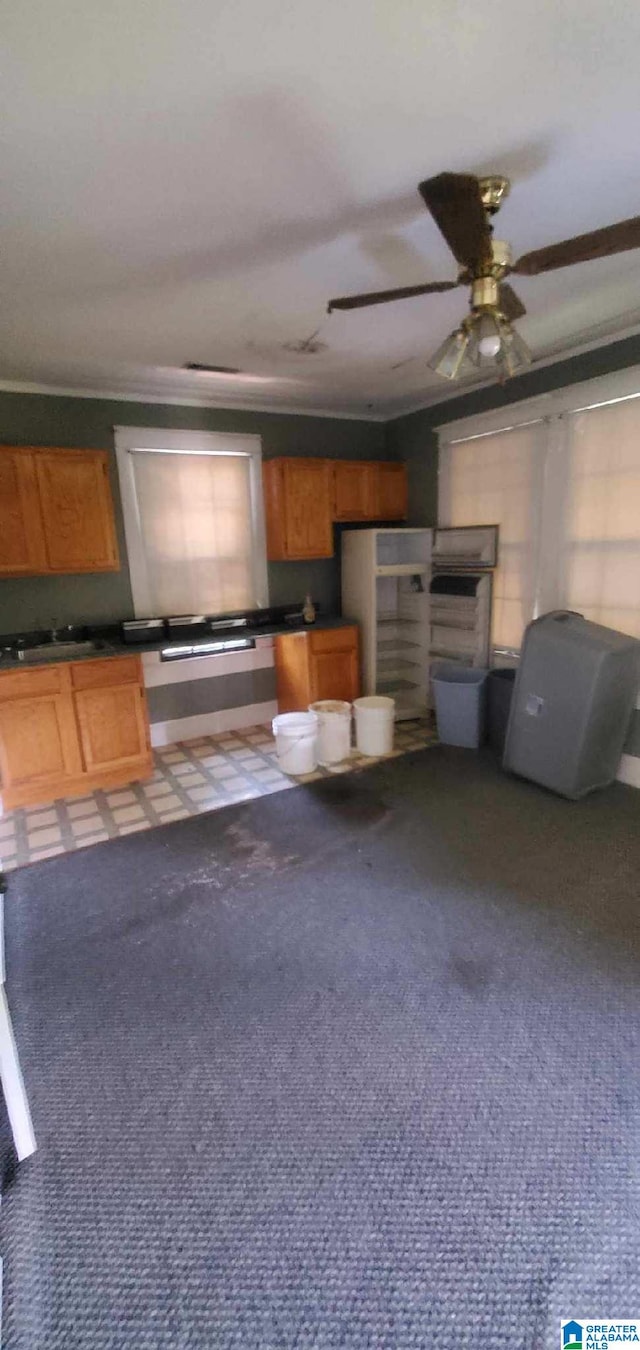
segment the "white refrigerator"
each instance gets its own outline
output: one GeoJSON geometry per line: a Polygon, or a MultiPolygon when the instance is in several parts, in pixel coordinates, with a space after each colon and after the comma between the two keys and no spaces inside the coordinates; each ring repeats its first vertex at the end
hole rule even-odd
{"type": "Polygon", "coordinates": [[[498,530],[496,526],[350,529],[342,533],[342,614],[359,625],[361,635],[363,692],[394,697],[398,719],[423,715],[432,705],[429,664],[440,659],[466,667],[490,665],[493,573],[498,561],[498,530]]]}
{"type": "Polygon", "coordinates": [[[342,609],[344,617],[358,622],[361,638],[363,693],[389,695],[396,700],[396,718],[411,718],[426,713],[429,701],[430,590],[432,529],[402,527],[343,531],[342,537],[342,609]]]}

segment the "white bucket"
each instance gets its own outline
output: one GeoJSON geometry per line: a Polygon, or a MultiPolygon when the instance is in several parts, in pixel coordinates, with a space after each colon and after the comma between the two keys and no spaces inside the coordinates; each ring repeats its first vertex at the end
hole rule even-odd
{"type": "Polygon", "coordinates": [[[340,700],[322,700],[309,705],[310,710],[318,715],[319,727],[317,752],[320,765],[329,765],[341,762],[349,756],[351,747],[351,704],[340,700]]]}
{"type": "Polygon", "coordinates": [[[395,699],[384,696],[367,696],[356,699],[353,704],[356,720],[356,745],[359,752],[367,756],[379,756],[391,753],[393,749],[393,741],[395,706],[395,699]]]}
{"type": "Polygon", "coordinates": [[[296,712],[277,715],[272,722],[272,728],[275,738],[279,766],[284,773],[297,776],[313,772],[317,766],[317,752],[318,718],[314,712],[296,712]]]}

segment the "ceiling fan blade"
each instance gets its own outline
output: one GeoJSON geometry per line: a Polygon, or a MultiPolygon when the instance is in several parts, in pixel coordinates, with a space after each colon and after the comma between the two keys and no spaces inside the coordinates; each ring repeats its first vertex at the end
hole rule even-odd
{"type": "Polygon", "coordinates": [[[456,281],[434,282],[421,285],[370,293],[366,293],[333,299],[328,304],[326,312],[330,313],[334,310],[347,310],[374,305],[425,294],[445,292],[454,289],[460,284],[456,281]]]}
{"type": "Polygon", "coordinates": [[[502,283],[499,288],[499,305],[501,311],[508,322],[513,322],[526,314],[526,308],[512,287],[507,283],[502,283]]]}
{"type": "Polygon", "coordinates": [[[419,184],[419,192],[458,263],[473,272],[490,263],[492,258],[491,232],[481,197],[479,181],[475,176],[444,172],[419,184]]]}
{"type": "Polygon", "coordinates": [[[535,275],[582,262],[612,255],[640,247],[640,216],[557,243],[524,255],[513,265],[511,272],[522,275],[535,275]]]}

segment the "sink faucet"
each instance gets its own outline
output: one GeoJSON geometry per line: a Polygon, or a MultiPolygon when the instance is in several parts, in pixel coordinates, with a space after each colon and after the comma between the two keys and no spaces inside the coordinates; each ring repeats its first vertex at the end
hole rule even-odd
{"type": "Polygon", "coordinates": [[[55,617],[52,621],[52,625],[49,631],[49,640],[53,643],[63,642],[69,639],[71,635],[73,626],[69,625],[59,626],[59,622],[55,617]]]}

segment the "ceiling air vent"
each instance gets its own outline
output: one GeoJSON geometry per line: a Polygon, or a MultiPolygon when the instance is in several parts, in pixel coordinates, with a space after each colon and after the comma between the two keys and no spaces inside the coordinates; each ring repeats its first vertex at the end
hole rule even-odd
{"type": "Polygon", "coordinates": [[[183,365],[183,369],[203,373],[234,376],[241,373],[239,368],[208,364],[196,362],[188,362],[183,365]]]}

